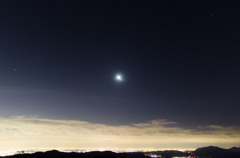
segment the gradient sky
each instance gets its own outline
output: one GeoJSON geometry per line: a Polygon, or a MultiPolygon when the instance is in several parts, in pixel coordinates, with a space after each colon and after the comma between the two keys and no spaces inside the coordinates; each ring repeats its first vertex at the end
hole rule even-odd
{"type": "Polygon", "coordinates": [[[223,147],[240,146],[239,134],[240,130],[240,39],[240,4],[236,1],[210,1],[206,0],[198,1],[169,1],[165,0],[155,1],[142,0],[134,1],[89,1],[57,0],[46,1],[10,0],[0,0],[0,143],[0,150],[17,150],[39,148],[83,148],[106,149],[117,148],[122,149],[133,148],[137,149],[144,148],[194,148],[206,145],[217,145],[223,147]],[[124,74],[125,82],[115,82],[114,77],[119,73],[124,74]],[[64,131],[58,130],[63,127],[64,131]],[[91,139],[87,139],[87,134],[91,139]]]}

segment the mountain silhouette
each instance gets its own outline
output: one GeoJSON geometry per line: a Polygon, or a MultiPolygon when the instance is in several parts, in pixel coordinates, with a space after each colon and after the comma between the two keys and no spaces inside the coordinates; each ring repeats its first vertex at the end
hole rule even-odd
{"type": "Polygon", "coordinates": [[[83,153],[78,153],[72,152],[70,153],[60,152],[56,150],[51,150],[53,151],[42,152],[38,152],[31,154],[19,154],[10,156],[0,157],[3,158],[151,158],[148,156],[146,156],[142,153],[116,153],[109,151],[100,152],[98,151],[83,153]]]}
{"type": "Polygon", "coordinates": [[[214,146],[207,146],[209,147],[204,147],[196,149],[195,151],[189,152],[185,152],[174,150],[159,151],[143,152],[122,153],[117,153],[110,151],[105,151],[103,152],[97,151],[82,153],[77,153],[73,152],[69,153],[57,151],[58,150],[53,150],[45,152],[38,152],[31,154],[24,154],[23,152],[19,152],[22,154],[18,154],[10,156],[0,157],[1,158],[150,158],[152,157],[146,155],[151,155],[153,154],[158,156],[159,157],[163,158],[182,157],[195,156],[199,158],[240,158],[240,148],[238,147],[233,147],[229,149],[225,149],[214,146]]]}
{"type": "Polygon", "coordinates": [[[228,150],[235,152],[240,152],[240,147],[233,147],[228,150]]]}
{"type": "Polygon", "coordinates": [[[234,147],[230,149],[224,149],[214,146],[207,146],[209,147],[204,147],[196,149],[193,153],[197,156],[202,157],[221,158],[240,158],[240,153],[239,148],[234,147]]]}

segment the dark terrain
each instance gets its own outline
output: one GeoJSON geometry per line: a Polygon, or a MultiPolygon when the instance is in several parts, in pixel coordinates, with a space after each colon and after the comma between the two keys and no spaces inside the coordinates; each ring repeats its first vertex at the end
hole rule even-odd
{"type": "Polygon", "coordinates": [[[235,147],[228,149],[223,149],[218,147],[212,146],[207,146],[209,147],[204,147],[196,149],[195,151],[187,152],[177,151],[173,150],[165,151],[157,151],[147,152],[144,154],[148,155],[150,154],[159,155],[159,157],[169,158],[174,157],[187,157],[189,156],[203,158],[240,158],[240,148],[235,147]]]}
{"type": "Polygon", "coordinates": [[[70,153],[60,152],[56,150],[51,150],[53,151],[42,152],[38,152],[31,154],[18,154],[10,156],[0,157],[3,158],[151,158],[148,156],[146,156],[142,153],[116,153],[109,151],[100,152],[96,151],[94,152],[80,153],[76,153],[74,152],[70,153]]]}
{"type": "Polygon", "coordinates": [[[49,151],[45,152],[38,152],[31,154],[16,154],[16,155],[0,157],[1,158],[150,158],[150,156],[146,156],[152,154],[157,155],[162,158],[181,157],[187,157],[192,156],[190,157],[207,158],[240,158],[240,148],[235,147],[228,149],[223,149],[218,147],[210,146],[209,147],[205,147],[199,148],[194,151],[190,152],[185,152],[172,150],[162,151],[141,152],[125,153],[116,153],[109,151],[99,152],[99,151],[83,153],[76,153],[74,152],[70,153],[60,152],[56,150],[49,151]]]}

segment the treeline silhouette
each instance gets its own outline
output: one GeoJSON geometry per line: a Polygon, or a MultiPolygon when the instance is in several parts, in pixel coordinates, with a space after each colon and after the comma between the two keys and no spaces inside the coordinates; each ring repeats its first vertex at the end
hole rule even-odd
{"type": "Polygon", "coordinates": [[[122,153],[115,153],[110,151],[106,151],[102,152],[98,151],[82,153],[78,153],[72,152],[70,153],[60,152],[56,150],[49,151],[45,152],[38,152],[31,154],[23,154],[25,153],[8,156],[0,157],[1,158],[151,158],[151,157],[147,155],[157,155],[157,157],[165,158],[180,157],[189,157],[187,156],[202,158],[240,158],[240,148],[235,147],[228,149],[223,149],[218,147],[210,146],[209,147],[205,147],[199,148],[194,151],[188,151],[184,152],[175,150],[161,151],[142,152],[122,153]]]}

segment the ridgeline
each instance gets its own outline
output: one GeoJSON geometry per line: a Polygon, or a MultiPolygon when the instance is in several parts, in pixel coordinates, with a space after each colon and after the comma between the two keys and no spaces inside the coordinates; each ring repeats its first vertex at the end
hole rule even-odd
{"type": "Polygon", "coordinates": [[[225,149],[213,146],[207,146],[209,147],[205,147],[199,148],[194,151],[188,151],[184,152],[175,150],[157,151],[143,152],[119,153],[115,153],[110,151],[104,151],[102,152],[98,151],[82,153],[71,152],[71,153],[62,152],[55,150],[44,152],[38,152],[31,154],[23,154],[25,153],[8,156],[6,156],[0,157],[1,158],[151,158],[151,155],[154,155],[154,157],[164,158],[181,157],[205,158],[240,158],[240,148],[238,147],[234,147],[229,149],[225,149]]]}

